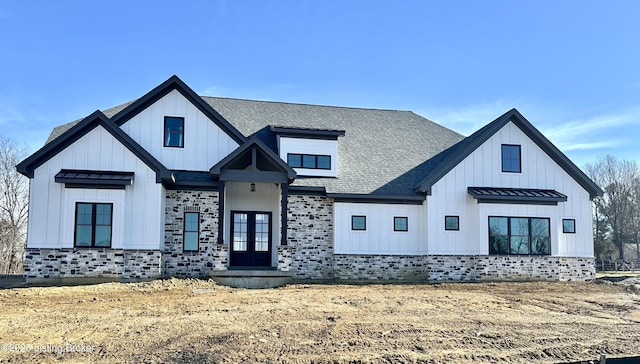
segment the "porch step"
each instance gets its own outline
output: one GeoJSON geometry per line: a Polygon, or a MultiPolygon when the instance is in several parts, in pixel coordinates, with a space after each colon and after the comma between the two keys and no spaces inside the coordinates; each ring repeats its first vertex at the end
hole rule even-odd
{"type": "Polygon", "coordinates": [[[287,272],[272,270],[250,269],[229,269],[231,270],[217,271],[210,271],[210,277],[220,284],[236,288],[273,288],[283,286],[292,282],[291,275],[287,272]]]}

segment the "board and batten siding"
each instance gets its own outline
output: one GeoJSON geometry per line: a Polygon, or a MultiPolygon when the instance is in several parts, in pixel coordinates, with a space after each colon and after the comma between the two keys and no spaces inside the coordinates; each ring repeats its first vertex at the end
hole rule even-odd
{"type": "Polygon", "coordinates": [[[37,168],[30,182],[29,219],[27,241],[27,248],[74,248],[75,202],[102,202],[113,203],[112,248],[141,249],[158,249],[162,247],[164,217],[162,207],[162,185],[156,182],[156,173],[139,159],[100,125],[37,168]],[[134,172],[134,183],[125,190],[67,189],[63,184],[55,182],[54,177],[62,169],[122,171],[134,172]]]}
{"type": "Polygon", "coordinates": [[[511,121],[432,186],[432,195],[427,197],[428,223],[430,227],[428,235],[429,254],[457,255],[462,254],[488,254],[488,216],[535,217],[549,217],[551,226],[551,252],[553,256],[584,257],[593,257],[591,206],[588,192],[569,175],[515,125],[511,121]],[[508,204],[480,204],[466,191],[469,186],[517,188],[552,189],[567,195],[568,200],[555,206],[508,204]],[[510,173],[502,172],[501,163],[501,144],[510,144],[521,145],[521,173],[510,173]],[[460,231],[444,231],[444,215],[460,215],[460,231]],[[562,222],[563,218],[576,219],[576,234],[566,234],[562,232],[562,222]]]}
{"type": "Polygon", "coordinates": [[[347,203],[335,202],[334,207],[334,216],[335,242],[334,249],[336,254],[374,254],[397,255],[409,255],[422,254],[427,251],[426,240],[426,229],[424,210],[424,206],[420,205],[385,204],[361,203],[347,203]],[[351,216],[366,216],[366,231],[355,231],[351,229],[351,216]],[[408,217],[408,232],[394,232],[394,217],[408,217]]]}
{"type": "Polygon", "coordinates": [[[173,90],[153,104],[123,124],[120,128],[169,169],[206,171],[237,148],[238,144],[195,106],[176,90],[173,90]],[[184,117],[184,148],[164,147],[164,116],[184,117]]]}
{"type": "Polygon", "coordinates": [[[317,155],[327,155],[331,156],[331,170],[301,168],[294,168],[297,174],[301,176],[330,177],[336,177],[338,169],[338,140],[309,139],[301,138],[278,137],[279,150],[281,159],[287,163],[287,153],[317,155]]]}

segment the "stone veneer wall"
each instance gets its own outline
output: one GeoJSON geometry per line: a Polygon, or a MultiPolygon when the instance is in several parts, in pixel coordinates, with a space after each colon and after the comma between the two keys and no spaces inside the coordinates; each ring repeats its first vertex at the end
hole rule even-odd
{"type": "Polygon", "coordinates": [[[188,277],[205,277],[213,270],[227,270],[228,261],[228,246],[217,244],[218,226],[218,192],[199,191],[167,191],[165,202],[165,234],[163,264],[163,272],[164,276],[188,277]],[[185,211],[200,213],[199,251],[195,252],[183,251],[183,222],[185,211]]]}
{"type": "Polygon", "coordinates": [[[433,281],[503,281],[526,280],[551,281],[583,281],[595,279],[595,259],[579,257],[525,256],[417,256],[365,255],[334,255],[334,275],[336,279],[349,280],[366,280],[433,281]]]}
{"type": "Polygon", "coordinates": [[[133,250],[111,249],[65,249],[27,248],[25,254],[25,275],[28,279],[59,278],[94,277],[132,279],[152,279],[161,277],[161,252],[157,250],[133,250]]]}
{"type": "MultiPolygon", "coordinates": [[[[293,278],[298,279],[333,279],[334,266],[333,241],[334,232],[333,225],[333,200],[322,196],[296,195],[289,195],[287,214],[288,223],[287,232],[288,247],[291,257],[283,257],[283,267],[290,258],[290,271],[293,278]]],[[[279,256],[279,267],[281,258],[279,256]]],[[[286,254],[284,248],[282,252],[286,254]]]]}

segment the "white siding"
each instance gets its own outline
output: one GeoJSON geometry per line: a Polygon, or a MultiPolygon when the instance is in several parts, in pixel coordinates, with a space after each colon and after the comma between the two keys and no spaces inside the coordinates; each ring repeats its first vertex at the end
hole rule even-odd
{"type": "Polygon", "coordinates": [[[157,249],[162,246],[163,236],[162,186],[155,182],[155,172],[141,161],[106,130],[98,126],[35,170],[31,185],[29,210],[28,247],[73,248],[73,227],[75,219],[75,202],[110,202],[114,204],[112,248],[149,249],[157,249]],[[134,182],[124,190],[65,189],[63,184],[54,182],[54,176],[62,169],[79,169],[125,171],[134,172],[134,182]]]}
{"type": "Polygon", "coordinates": [[[409,255],[425,253],[427,249],[425,241],[426,231],[424,211],[424,207],[419,205],[379,204],[357,203],[338,203],[334,203],[335,254],[376,254],[409,255]],[[366,216],[366,231],[351,231],[351,219],[353,215],[366,216]],[[394,232],[394,218],[396,217],[408,217],[408,232],[394,232]]]}
{"type": "Polygon", "coordinates": [[[247,211],[272,212],[272,222],[271,226],[272,232],[272,266],[275,266],[277,262],[277,246],[280,242],[280,221],[281,217],[280,210],[280,201],[281,195],[279,186],[273,183],[256,183],[256,192],[250,192],[250,182],[227,182],[225,185],[225,200],[224,239],[225,243],[230,244],[230,227],[232,216],[230,211],[247,211]]]}
{"type": "Polygon", "coordinates": [[[123,130],[165,166],[170,169],[206,171],[237,148],[238,144],[175,89],[121,126],[123,130]],[[164,116],[184,117],[184,148],[164,147],[164,116]]]}
{"type": "Polygon", "coordinates": [[[551,221],[551,255],[580,257],[593,256],[593,248],[591,214],[591,204],[588,193],[515,125],[509,122],[507,125],[471,154],[432,187],[432,195],[427,198],[427,222],[431,228],[428,235],[429,254],[488,254],[488,216],[550,217],[551,221]],[[568,202],[561,202],[556,206],[500,204],[479,204],[466,190],[470,186],[549,189],[554,189],[568,196],[568,202]],[[521,145],[521,161],[522,173],[501,173],[501,144],[512,144],[521,145]],[[444,215],[459,215],[461,231],[457,232],[444,231],[444,215]],[[562,234],[562,218],[576,218],[576,234],[562,234]]]}
{"type": "Polygon", "coordinates": [[[287,153],[318,155],[327,155],[331,156],[331,170],[300,168],[294,168],[297,174],[301,176],[332,177],[336,177],[338,169],[338,140],[328,140],[310,139],[298,138],[278,137],[280,157],[283,161],[287,161],[287,153]]]}

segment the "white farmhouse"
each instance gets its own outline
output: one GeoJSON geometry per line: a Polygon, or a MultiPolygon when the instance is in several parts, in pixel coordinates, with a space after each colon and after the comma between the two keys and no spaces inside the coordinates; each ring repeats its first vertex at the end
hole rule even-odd
{"type": "Polygon", "coordinates": [[[467,138],[409,111],[350,108],[199,96],[175,75],[134,102],[94,113],[87,117],[55,128],[45,146],[16,166],[30,181],[29,220],[25,272],[29,279],[104,278],[128,280],[175,276],[183,277],[230,276],[243,272],[290,277],[296,279],[458,281],[505,280],[587,280],[595,278],[590,201],[603,192],[514,108],[467,138]]]}

